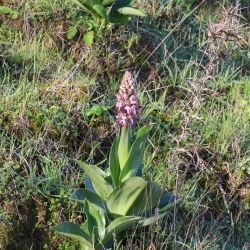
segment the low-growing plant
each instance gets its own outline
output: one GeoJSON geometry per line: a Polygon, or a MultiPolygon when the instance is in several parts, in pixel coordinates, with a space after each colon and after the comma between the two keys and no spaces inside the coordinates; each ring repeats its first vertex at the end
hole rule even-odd
{"type": "Polygon", "coordinates": [[[112,246],[114,241],[114,236],[119,241],[123,233],[135,226],[146,226],[164,216],[173,198],[169,192],[162,190],[158,184],[152,181],[147,181],[142,178],[142,160],[147,136],[151,128],[150,126],[145,126],[138,130],[134,139],[132,137],[131,128],[138,117],[138,98],[134,86],[134,81],[130,72],[126,72],[122,80],[117,99],[116,107],[117,109],[117,122],[121,127],[120,132],[113,142],[109,157],[109,166],[105,172],[95,165],[89,165],[80,161],[77,162],[87,175],[86,178],[85,188],[76,189],[70,197],[82,205],[87,219],[81,227],[70,222],[64,222],[53,227],[52,230],[79,241],[85,249],[104,249],[112,246]]]}
{"type": "Polygon", "coordinates": [[[108,23],[117,24],[122,25],[128,23],[131,19],[132,16],[147,16],[143,9],[139,8],[135,8],[130,6],[132,0],[73,0],[72,2],[78,7],[78,11],[76,13],[73,18],[72,23],[67,33],[67,38],[71,40],[74,38],[78,31],[79,27],[85,24],[85,28],[86,32],[84,36],[84,40],[87,44],[91,45],[93,41],[94,37],[94,32],[99,29],[103,27],[108,23]],[[86,12],[91,14],[91,19],[86,17],[86,12]]]}
{"type": "Polygon", "coordinates": [[[12,19],[16,19],[18,16],[18,12],[15,10],[7,6],[0,6],[0,16],[1,14],[3,15],[7,15],[11,17],[12,19]]]}

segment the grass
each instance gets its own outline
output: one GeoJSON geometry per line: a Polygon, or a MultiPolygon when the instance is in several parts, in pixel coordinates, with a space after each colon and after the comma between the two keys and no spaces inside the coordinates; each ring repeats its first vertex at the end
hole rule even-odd
{"type": "Polygon", "coordinates": [[[67,1],[27,1],[3,1],[3,4],[18,10],[18,19],[13,19],[7,15],[0,15],[0,174],[0,249],[77,249],[79,245],[51,232],[50,226],[65,220],[72,220],[79,223],[85,219],[68,197],[73,189],[84,185],[84,175],[73,160],[79,159],[93,163],[103,161],[102,166],[106,167],[107,156],[117,128],[113,126],[114,120],[114,101],[119,82],[125,69],[131,69],[137,76],[137,84],[141,105],[141,119],[138,126],[147,123],[154,123],[148,142],[144,159],[144,175],[148,180],[153,179],[179,197],[163,221],[144,230],[131,232],[126,236],[127,240],[119,249],[247,249],[250,245],[250,133],[249,36],[247,4],[242,1],[242,15],[246,18],[234,17],[230,1],[225,1],[222,5],[205,3],[190,14],[196,5],[196,0],[187,4],[183,1],[140,1],[150,15],[143,19],[135,19],[126,27],[107,27],[98,31],[93,46],[87,46],[82,41],[82,30],[73,41],[66,40],[66,32],[75,8],[67,1]],[[229,29],[227,25],[229,20],[234,21],[233,34],[229,32],[226,37],[217,26],[229,29]],[[229,13],[226,20],[221,13],[229,13]]]}

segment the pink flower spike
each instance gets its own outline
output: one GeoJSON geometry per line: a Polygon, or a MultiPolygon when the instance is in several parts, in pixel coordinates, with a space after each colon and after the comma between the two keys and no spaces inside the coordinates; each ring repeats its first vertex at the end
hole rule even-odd
{"type": "Polygon", "coordinates": [[[116,119],[118,124],[121,126],[126,126],[133,125],[136,119],[137,120],[138,118],[137,113],[139,105],[138,98],[136,94],[135,87],[135,82],[133,78],[131,73],[128,71],[126,71],[122,79],[117,97],[116,107],[117,111],[116,119]]]}

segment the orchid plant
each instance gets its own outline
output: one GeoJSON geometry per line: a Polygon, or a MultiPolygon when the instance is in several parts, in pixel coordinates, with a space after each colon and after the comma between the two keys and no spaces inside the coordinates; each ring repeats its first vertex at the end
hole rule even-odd
{"type": "Polygon", "coordinates": [[[123,76],[117,98],[116,106],[117,112],[116,118],[117,123],[120,127],[120,131],[112,145],[109,157],[109,166],[105,172],[94,165],[89,165],[80,161],[76,161],[86,174],[86,179],[85,188],[76,189],[70,197],[83,206],[86,219],[82,226],[77,225],[70,222],[64,222],[53,227],[52,230],[76,240],[80,242],[83,249],[102,249],[113,248],[115,238],[117,242],[123,233],[135,226],[146,226],[164,216],[170,204],[173,200],[173,196],[169,192],[162,190],[158,184],[152,181],[147,181],[142,178],[142,160],[147,136],[150,130],[150,126],[146,126],[138,130],[133,140],[131,129],[138,117],[138,112],[139,102],[135,88],[135,82],[131,73],[127,71],[123,76]]]}

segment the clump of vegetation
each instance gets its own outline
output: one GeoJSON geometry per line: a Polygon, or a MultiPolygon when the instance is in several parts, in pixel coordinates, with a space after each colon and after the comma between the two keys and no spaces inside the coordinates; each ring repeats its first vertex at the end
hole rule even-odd
{"type": "MultiPolygon", "coordinates": [[[[126,69],[135,72],[139,100],[140,118],[131,130],[132,136],[145,124],[153,125],[145,141],[142,176],[132,178],[143,178],[147,183],[156,182],[162,189],[171,192],[177,199],[166,211],[163,217],[146,227],[133,227],[123,235],[124,240],[120,245],[125,249],[149,248],[162,249],[243,249],[249,246],[250,186],[249,164],[250,140],[249,106],[249,11],[248,0],[236,1],[240,3],[236,8],[235,1],[228,0],[218,3],[210,1],[132,1],[131,5],[145,10],[148,16],[132,18],[126,25],[110,24],[108,20],[67,0],[24,0],[1,0],[0,5],[0,207],[0,248],[7,249],[66,249],[79,248],[79,243],[51,231],[52,226],[69,221],[81,227],[87,218],[83,211],[84,203],[68,199],[73,191],[86,189],[85,171],[75,162],[84,160],[90,165],[96,165],[106,174],[110,149],[117,133],[117,127],[113,126],[115,118],[114,106],[119,80],[126,69]],[[75,25],[75,16],[77,11],[85,13],[82,23],[77,26],[77,33],[73,39],[66,38],[70,27],[75,25]],[[94,31],[95,35],[92,45],[87,45],[83,37],[89,31],[94,31]],[[92,24],[94,19],[99,19],[100,27],[92,24]]],[[[120,239],[114,237],[115,249],[120,239]]],[[[108,224],[113,218],[106,218],[108,224]]]]}
{"type": "Polygon", "coordinates": [[[73,23],[70,27],[67,33],[67,38],[71,40],[75,37],[78,31],[78,26],[87,24],[87,31],[84,36],[84,40],[87,44],[91,45],[93,43],[94,35],[95,30],[102,30],[102,27],[106,26],[107,22],[120,25],[128,23],[131,19],[131,16],[146,16],[145,12],[141,9],[137,9],[130,6],[132,0],[96,0],[90,0],[86,1],[82,0],[74,0],[73,3],[77,5],[80,9],[76,13],[73,19],[73,23]],[[91,18],[85,18],[86,14],[85,15],[86,11],[91,13],[91,18]]]}
{"type": "Polygon", "coordinates": [[[150,128],[147,126],[142,128],[137,132],[135,140],[132,142],[131,133],[131,127],[135,122],[138,117],[138,98],[135,92],[134,81],[130,72],[126,71],[124,75],[121,84],[116,104],[117,110],[117,122],[121,127],[120,133],[114,140],[109,157],[109,166],[106,173],[96,166],[91,166],[85,163],[79,161],[78,163],[84,170],[87,174],[86,189],[77,189],[72,195],[72,199],[76,200],[84,204],[84,211],[86,215],[86,219],[82,228],[70,222],[65,222],[51,228],[55,231],[79,241],[86,249],[90,248],[101,249],[108,247],[114,246],[114,241],[118,247],[122,238],[120,234],[125,234],[132,226],[144,226],[149,225],[164,215],[167,205],[174,199],[168,192],[161,190],[160,186],[154,182],[147,182],[141,177],[142,173],[142,159],[145,141],[150,128]],[[115,233],[116,240],[112,239],[115,233]]]}

